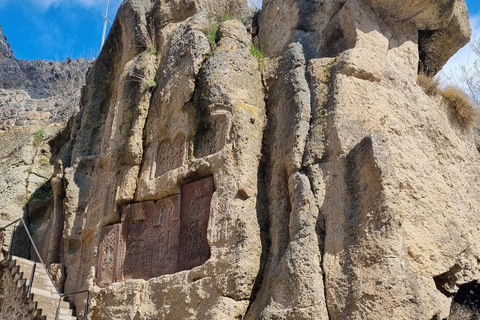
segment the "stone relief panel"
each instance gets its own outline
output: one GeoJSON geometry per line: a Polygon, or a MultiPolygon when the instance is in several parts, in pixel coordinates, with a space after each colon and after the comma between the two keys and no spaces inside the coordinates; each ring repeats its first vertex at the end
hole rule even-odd
{"type": "Polygon", "coordinates": [[[98,285],[105,286],[113,282],[131,279],[145,279],[193,268],[204,263],[210,257],[210,250],[207,239],[207,230],[210,212],[210,206],[214,188],[213,176],[183,186],[181,194],[155,201],[150,201],[125,205],[121,209],[121,223],[104,227],[101,232],[99,247],[97,278],[98,285]]]}
{"type": "Polygon", "coordinates": [[[162,175],[171,170],[173,170],[181,166],[185,163],[186,147],[186,139],[184,133],[180,133],[176,135],[175,140],[167,139],[161,141],[156,149],[156,154],[154,157],[154,162],[152,168],[152,172],[151,179],[156,178],[162,175]]]}
{"type": "Polygon", "coordinates": [[[180,195],[179,195],[157,201],[155,205],[154,226],[154,240],[152,260],[151,278],[159,275],[173,273],[177,271],[177,262],[180,222],[180,195]]]}
{"type": "Polygon", "coordinates": [[[206,135],[199,147],[199,150],[196,157],[204,157],[218,152],[223,149],[226,144],[230,141],[230,132],[232,127],[232,123],[231,116],[230,112],[223,110],[219,110],[212,113],[212,127],[206,135]]]}
{"type": "Polygon", "coordinates": [[[98,285],[102,286],[107,285],[115,281],[116,272],[116,263],[118,255],[118,240],[120,236],[121,225],[117,223],[116,225],[108,226],[102,228],[98,253],[98,258],[97,281],[98,285]]]}
{"type": "Polygon", "coordinates": [[[207,230],[210,211],[210,206],[212,197],[214,190],[214,186],[213,177],[210,177],[185,185],[182,190],[182,212],[180,232],[180,238],[179,265],[180,270],[186,270],[202,264],[209,258],[210,250],[207,239],[207,230]]]}
{"type": "Polygon", "coordinates": [[[123,273],[123,279],[149,279],[150,277],[152,248],[153,244],[153,226],[152,221],[155,205],[154,201],[137,203],[124,206],[122,209],[122,238],[124,245],[122,242],[122,254],[124,248],[123,273]]]}

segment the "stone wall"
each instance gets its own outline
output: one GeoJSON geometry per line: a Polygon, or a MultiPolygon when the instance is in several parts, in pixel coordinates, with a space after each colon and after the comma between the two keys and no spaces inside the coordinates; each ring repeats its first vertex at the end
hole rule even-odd
{"type": "Polygon", "coordinates": [[[18,285],[17,273],[12,273],[10,268],[2,265],[0,268],[0,319],[42,320],[42,319],[33,302],[27,296],[27,289],[25,285],[18,285]]]}

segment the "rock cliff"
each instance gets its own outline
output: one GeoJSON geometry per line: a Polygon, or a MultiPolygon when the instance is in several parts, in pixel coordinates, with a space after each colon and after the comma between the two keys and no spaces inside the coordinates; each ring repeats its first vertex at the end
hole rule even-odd
{"type": "Polygon", "coordinates": [[[45,125],[52,122],[56,123],[65,121],[74,113],[78,106],[81,87],[84,81],[86,71],[92,62],[86,59],[68,60],[62,62],[58,61],[30,60],[20,60],[15,58],[6,37],[3,35],[0,26],[0,129],[5,130],[13,126],[38,125],[45,125]]]}
{"type": "MultiPolygon", "coordinates": [[[[419,70],[432,76],[469,38],[468,14],[463,0],[421,1],[353,0],[297,1],[264,0],[261,13],[249,17],[246,1],[174,0],[125,0],[121,6],[101,54],[88,73],[78,113],[65,131],[71,138],[58,153],[59,165],[54,180],[55,210],[52,232],[63,236],[49,241],[51,261],[66,263],[65,292],[93,289],[100,303],[92,307],[91,319],[108,319],[102,307],[115,319],[458,319],[459,311],[474,314],[480,309],[462,292],[476,290],[475,283],[480,280],[480,185],[480,155],[475,146],[472,130],[460,127],[442,96],[428,96],[417,83],[419,70]],[[265,59],[252,42],[262,49],[265,59]]],[[[74,298],[79,316],[83,313],[83,297],[74,298]]]]}

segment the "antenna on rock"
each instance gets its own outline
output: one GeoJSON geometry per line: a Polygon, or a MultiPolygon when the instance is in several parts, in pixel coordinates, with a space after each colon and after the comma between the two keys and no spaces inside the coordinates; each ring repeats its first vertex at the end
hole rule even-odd
{"type": "Polygon", "coordinates": [[[106,11],[105,15],[103,15],[104,19],[104,24],[102,38],[101,45],[101,47],[102,49],[105,39],[106,30],[107,26],[107,22],[110,22],[112,25],[112,22],[107,18],[108,14],[109,2],[111,0],[107,0],[107,4],[106,11]]]}

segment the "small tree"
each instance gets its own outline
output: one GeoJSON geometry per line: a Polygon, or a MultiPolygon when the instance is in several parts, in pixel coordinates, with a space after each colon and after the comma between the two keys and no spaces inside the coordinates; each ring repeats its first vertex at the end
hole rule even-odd
{"type": "Polygon", "coordinates": [[[454,81],[458,81],[460,85],[466,92],[475,102],[476,104],[480,106],[480,35],[473,35],[470,45],[474,55],[474,57],[469,57],[467,61],[462,64],[455,70],[453,72],[452,76],[454,81]]]}

